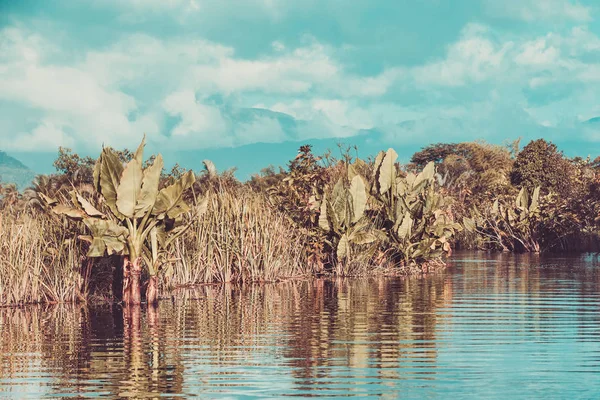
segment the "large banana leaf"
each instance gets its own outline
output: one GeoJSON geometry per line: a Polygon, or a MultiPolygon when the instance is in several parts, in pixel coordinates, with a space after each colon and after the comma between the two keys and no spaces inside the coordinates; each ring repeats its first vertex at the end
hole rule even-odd
{"type": "Polygon", "coordinates": [[[327,199],[325,193],[321,201],[320,212],[318,220],[319,227],[324,230],[328,232],[332,229],[331,228],[328,218],[327,213],[327,199]]]}
{"type": "Polygon", "coordinates": [[[83,220],[84,223],[92,233],[92,239],[90,248],[88,252],[88,257],[103,257],[106,250],[110,254],[128,254],[127,243],[127,237],[129,233],[128,229],[111,220],[104,220],[96,218],[87,218],[83,220]]]}
{"type": "Polygon", "coordinates": [[[88,201],[82,196],[78,193],[76,193],[76,198],[78,202],[84,210],[86,214],[92,217],[104,217],[104,214],[98,210],[88,201]]]}
{"type": "Polygon", "coordinates": [[[347,214],[347,193],[344,187],[344,179],[340,178],[335,185],[333,189],[331,202],[330,203],[335,214],[335,220],[342,226],[348,227],[349,222],[346,218],[347,214]]]}
{"type": "Polygon", "coordinates": [[[104,148],[101,157],[101,168],[99,176],[99,182],[101,194],[105,199],[108,206],[116,217],[120,219],[125,218],[118,209],[116,204],[117,200],[117,190],[123,171],[123,167],[115,153],[112,150],[104,148]]]}
{"type": "Polygon", "coordinates": [[[52,208],[53,212],[60,215],[65,215],[71,218],[78,219],[82,219],[87,217],[86,213],[83,211],[79,209],[70,207],[60,204],[59,204],[52,208]]]}
{"type": "Polygon", "coordinates": [[[189,171],[185,174],[173,184],[162,189],[158,194],[156,201],[152,210],[152,214],[158,216],[160,220],[166,216],[170,218],[177,218],[185,208],[182,199],[183,193],[195,183],[195,177],[193,171],[189,171]]]}
{"type": "Polygon", "coordinates": [[[134,154],[133,159],[134,159],[141,165],[139,166],[143,166],[143,152],[146,142],[146,135],[144,135],[142,141],[134,154]]]}
{"type": "Polygon", "coordinates": [[[380,194],[384,194],[394,186],[396,176],[395,163],[398,157],[398,155],[391,147],[386,153],[382,161],[379,172],[379,189],[380,194]]]}
{"type": "Polygon", "coordinates": [[[144,170],[143,175],[141,190],[140,190],[134,210],[134,215],[137,219],[143,216],[152,209],[156,201],[158,194],[158,190],[161,172],[164,166],[164,162],[160,153],[155,159],[153,164],[144,170]]]}
{"type": "Polygon", "coordinates": [[[143,173],[141,164],[134,157],[127,165],[122,174],[119,185],[117,188],[117,201],[116,203],[118,211],[128,218],[134,218],[135,208],[141,189],[143,173]]]}
{"type": "Polygon", "coordinates": [[[398,228],[397,233],[399,238],[402,239],[406,239],[410,237],[411,233],[411,229],[414,221],[413,220],[411,216],[410,212],[407,211],[404,216],[402,222],[398,228]]]}
{"type": "Polygon", "coordinates": [[[429,162],[423,170],[423,171],[418,174],[414,181],[412,185],[415,189],[423,182],[429,182],[427,181],[433,180],[435,173],[435,166],[433,162],[429,162]]]}
{"type": "Polygon", "coordinates": [[[351,182],[350,189],[350,193],[352,198],[353,212],[352,223],[356,223],[357,221],[363,217],[367,202],[366,187],[363,180],[360,175],[355,175],[351,182]]]}
{"type": "Polygon", "coordinates": [[[350,244],[349,246],[348,238],[346,234],[343,234],[339,240],[337,248],[336,253],[338,260],[341,260],[345,258],[349,257],[350,253],[350,244]]]}

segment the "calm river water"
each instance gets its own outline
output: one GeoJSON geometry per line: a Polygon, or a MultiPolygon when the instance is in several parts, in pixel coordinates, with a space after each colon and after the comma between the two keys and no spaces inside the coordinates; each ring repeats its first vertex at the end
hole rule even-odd
{"type": "Polygon", "coordinates": [[[158,310],[135,309],[125,313],[119,308],[35,307],[0,309],[0,397],[23,398],[105,397],[112,398],[172,398],[194,396],[205,398],[253,398],[299,396],[346,396],[430,399],[600,398],[600,262],[592,257],[550,258],[504,255],[490,256],[483,253],[457,253],[447,270],[422,279],[361,279],[296,282],[247,287],[211,286],[184,292],[170,300],[162,301],[158,310]]]}

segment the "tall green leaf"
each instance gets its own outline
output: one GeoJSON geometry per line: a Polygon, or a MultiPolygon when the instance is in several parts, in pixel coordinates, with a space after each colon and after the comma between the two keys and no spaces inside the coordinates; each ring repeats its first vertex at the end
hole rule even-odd
{"type": "Polygon", "coordinates": [[[382,161],[379,172],[379,182],[380,194],[384,194],[394,186],[396,176],[395,163],[398,157],[397,153],[390,147],[386,153],[382,161]]]}
{"type": "Polygon", "coordinates": [[[93,185],[95,190],[99,192],[101,192],[100,181],[100,177],[102,162],[102,154],[96,161],[94,166],[93,173],[93,185]]]}
{"type": "Polygon", "coordinates": [[[105,148],[102,153],[101,158],[102,163],[100,173],[100,177],[99,182],[102,196],[104,197],[108,206],[117,218],[122,219],[123,215],[119,211],[116,204],[117,200],[117,189],[119,186],[120,179],[123,172],[123,167],[117,156],[112,150],[105,148]]]}
{"type": "Polygon", "coordinates": [[[164,164],[162,156],[159,154],[155,159],[153,164],[144,170],[141,189],[135,207],[134,213],[136,218],[142,217],[153,208],[157,198],[160,177],[164,164]]]}
{"type": "Polygon", "coordinates": [[[133,218],[135,214],[136,203],[141,191],[141,187],[143,175],[142,166],[134,157],[127,165],[122,174],[119,185],[117,188],[117,209],[125,216],[129,218],[133,218]]]}
{"type": "Polygon", "coordinates": [[[463,224],[466,231],[470,233],[475,232],[476,228],[476,224],[474,219],[466,217],[463,217],[463,224]]]}
{"type": "Polygon", "coordinates": [[[398,228],[397,234],[400,239],[406,239],[410,236],[413,223],[410,212],[407,211],[402,221],[402,222],[398,228]]]}
{"type": "Polygon", "coordinates": [[[215,164],[210,160],[206,159],[202,161],[205,169],[210,179],[215,178],[219,175],[218,174],[215,164]]]}
{"type": "Polygon", "coordinates": [[[146,135],[144,134],[143,138],[135,153],[134,154],[133,159],[137,160],[141,167],[142,165],[143,167],[143,152],[146,142],[146,135]]]}
{"type": "Polygon", "coordinates": [[[193,171],[189,171],[185,174],[173,184],[164,188],[159,192],[153,209],[152,210],[152,214],[163,218],[165,214],[172,218],[178,217],[177,213],[182,209],[180,204],[182,201],[183,192],[192,186],[195,181],[195,177],[193,171]]]}
{"type": "Polygon", "coordinates": [[[332,207],[335,214],[335,218],[340,224],[347,227],[349,222],[346,218],[347,212],[347,193],[344,187],[344,179],[340,178],[334,186],[332,194],[332,198],[330,202],[332,207]]]}
{"type": "Polygon", "coordinates": [[[79,209],[70,207],[60,204],[59,204],[52,208],[53,212],[60,215],[64,215],[75,219],[82,219],[87,217],[87,216],[84,211],[83,211],[79,209]]]}
{"type": "Polygon", "coordinates": [[[82,196],[78,193],[76,193],[76,197],[78,202],[82,207],[87,215],[91,216],[92,217],[104,217],[104,214],[98,210],[88,201],[82,196]]]}
{"type": "Polygon", "coordinates": [[[363,180],[360,175],[355,175],[351,182],[350,189],[350,193],[352,198],[353,212],[352,223],[356,223],[363,216],[367,201],[366,188],[363,180]]]}
{"type": "Polygon", "coordinates": [[[328,232],[332,229],[331,228],[327,216],[327,201],[325,193],[321,202],[320,211],[318,222],[320,228],[328,232]]]}
{"type": "Polygon", "coordinates": [[[529,212],[534,212],[538,210],[539,204],[540,188],[539,186],[534,189],[534,190],[533,194],[531,198],[531,203],[529,207],[529,212]]]}
{"type": "Polygon", "coordinates": [[[421,173],[418,174],[412,185],[413,187],[417,187],[421,182],[428,181],[433,179],[435,174],[435,167],[434,162],[429,162],[426,166],[421,173]]]}
{"type": "Polygon", "coordinates": [[[349,256],[350,250],[350,248],[347,235],[343,234],[340,239],[337,246],[336,253],[338,260],[341,260],[349,256]]]}

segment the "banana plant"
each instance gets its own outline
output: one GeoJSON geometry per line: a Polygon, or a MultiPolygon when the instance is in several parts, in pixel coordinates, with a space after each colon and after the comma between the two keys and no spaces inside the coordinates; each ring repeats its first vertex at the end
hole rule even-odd
{"type": "MultiPolygon", "coordinates": [[[[75,191],[71,192],[74,207],[60,204],[54,206],[53,211],[76,220],[82,220],[91,234],[80,238],[90,243],[88,257],[100,257],[114,254],[123,256],[123,304],[139,304],[141,300],[140,275],[145,264],[149,276],[146,297],[148,303],[156,303],[158,299],[158,274],[161,264],[168,261],[168,250],[174,239],[183,234],[190,225],[183,222],[183,214],[191,210],[182,195],[195,181],[195,174],[190,170],[171,184],[159,190],[159,182],[164,163],[160,154],[155,158],[153,163],[144,169],[143,162],[144,137],[133,157],[125,166],[120,162],[115,152],[109,148],[104,148],[95,165],[93,174],[94,188],[99,196],[96,205],[75,191]]],[[[196,208],[197,214],[206,211],[206,201],[202,201],[196,208]]]]}
{"type": "Polygon", "coordinates": [[[320,205],[320,210],[318,222],[320,228],[328,234],[328,243],[334,251],[335,259],[334,264],[340,269],[353,257],[353,246],[360,245],[372,245],[368,250],[361,255],[368,256],[377,250],[372,244],[378,240],[378,232],[374,230],[369,220],[365,215],[368,198],[367,189],[363,177],[358,174],[352,164],[346,164],[346,174],[339,178],[333,188],[327,188],[324,193],[320,205]]]}
{"type": "Polygon", "coordinates": [[[435,185],[436,175],[434,163],[430,162],[419,174],[409,173],[405,175],[396,167],[397,154],[392,148],[385,152],[380,152],[376,158],[374,168],[374,177],[371,187],[371,192],[373,196],[379,203],[381,213],[384,221],[383,225],[389,243],[406,264],[413,263],[424,263],[433,260],[441,260],[442,255],[451,253],[451,238],[462,229],[461,225],[452,220],[450,210],[450,199],[442,195],[435,185]]]}
{"type": "Polygon", "coordinates": [[[540,212],[540,187],[536,187],[531,193],[525,188],[522,188],[514,200],[505,198],[497,198],[490,206],[481,211],[475,207],[471,217],[465,217],[463,221],[466,231],[477,234],[487,242],[498,247],[504,251],[511,251],[540,252],[539,234],[540,212]]]}

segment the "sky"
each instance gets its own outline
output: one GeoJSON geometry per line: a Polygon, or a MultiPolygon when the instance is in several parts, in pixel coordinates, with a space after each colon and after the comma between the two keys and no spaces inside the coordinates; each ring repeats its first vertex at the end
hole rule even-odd
{"type": "Polygon", "coordinates": [[[96,156],[103,145],[134,148],[146,133],[149,152],[160,152],[190,169],[199,169],[203,158],[213,159],[220,170],[237,165],[242,177],[270,164],[279,165],[293,157],[300,144],[312,143],[319,152],[340,142],[358,145],[362,157],[393,146],[404,158],[429,143],[483,140],[499,144],[522,137],[524,142],[541,137],[554,141],[568,155],[597,156],[600,149],[600,101],[600,2],[579,0],[226,0],[0,0],[0,148],[41,172],[49,172],[59,145],[83,154],[96,156]]]}

